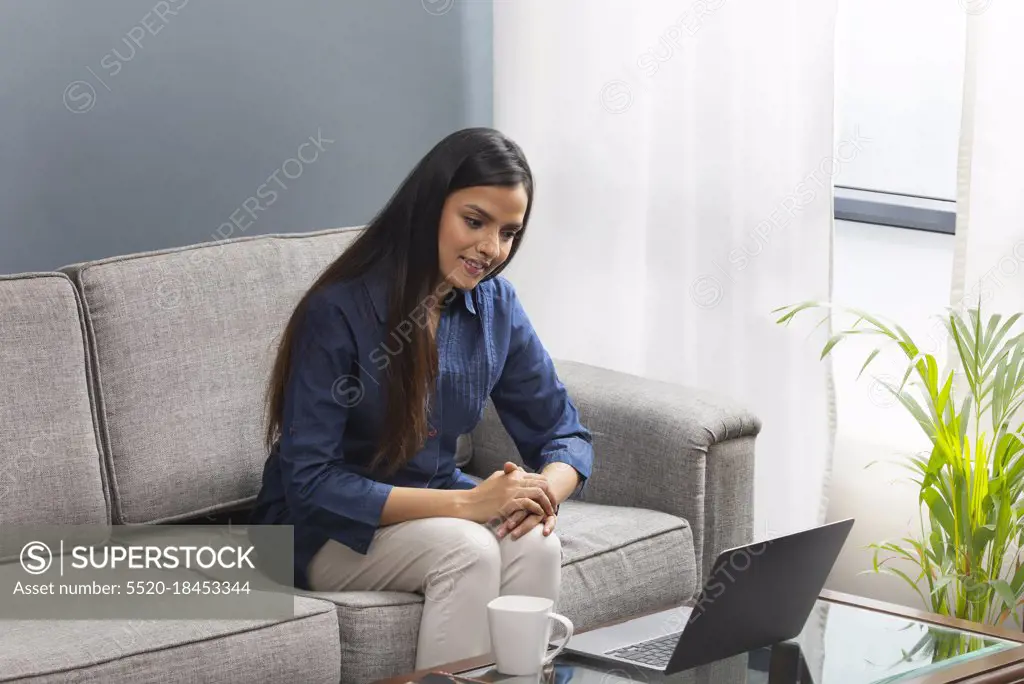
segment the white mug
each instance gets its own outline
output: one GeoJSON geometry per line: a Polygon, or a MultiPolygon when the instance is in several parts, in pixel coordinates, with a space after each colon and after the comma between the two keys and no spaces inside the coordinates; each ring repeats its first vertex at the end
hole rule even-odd
{"type": "Polygon", "coordinates": [[[551,612],[555,602],[548,598],[518,595],[505,595],[492,600],[487,605],[492,648],[498,673],[512,675],[529,675],[538,673],[562,651],[573,634],[573,624],[567,617],[551,612]],[[546,653],[551,632],[551,619],[560,622],[567,632],[561,643],[551,653],[546,653]]]}

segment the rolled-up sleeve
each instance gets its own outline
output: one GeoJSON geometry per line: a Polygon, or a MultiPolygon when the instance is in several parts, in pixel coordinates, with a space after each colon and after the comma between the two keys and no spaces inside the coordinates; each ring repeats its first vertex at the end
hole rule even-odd
{"type": "Polygon", "coordinates": [[[536,333],[511,285],[507,285],[511,309],[511,335],[508,355],[491,397],[502,423],[515,443],[525,463],[538,472],[551,462],[563,462],[572,466],[580,476],[579,493],[591,474],[593,463],[592,435],[580,422],[578,412],[558,376],[553,362],[536,333]]]}
{"type": "Polygon", "coordinates": [[[347,543],[344,537],[330,533],[340,521],[351,521],[379,528],[381,513],[393,486],[365,477],[346,462],[342,443],[354,393],[361,389],[354,373],[355,346],[353,333],[341,308],[315,295],[310,300],[306,315],[297,329],[291,358],[290,373],[284,393],[280,462],[286,500],[298,525],[308,524],[320,526],[338,542],[347,543]]]}

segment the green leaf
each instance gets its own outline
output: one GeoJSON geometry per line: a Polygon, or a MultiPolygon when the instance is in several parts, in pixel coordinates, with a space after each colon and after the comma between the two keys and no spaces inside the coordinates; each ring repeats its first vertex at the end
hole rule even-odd
{"type": "Polygon", "coordinates": [[[989,581],[988,583],[995,591],[998,596],[1006,607],[1012,610],[1016,607],[1017,599],[1017,595],[1006,581],[1001,579],[989,581]]]}
{"type": "Polygon", "coordinates": [[[897,330],[899,340],[902,344],[905,352],[910,356],[914,356],[918,354],[918,348],[908,333],[899,325],[894,323],[893,327],[897,330]]]}
{"type": "Polygon", "coordinates": [[[935,583],[934,587],[931,591],[932,595],[936,594],[942,590],[957,578],[956,575],[947,574],[941,576],[935,583]]]}
{"type": "Polygon", "coordinates": [[[948,537],[953,537],[955,526],[954,517],[948,505],[934,489],[923,490],[921,494],[931,512],[935,517],[948,537]]]}
{"type": "Polygon", "coordinates": [[[1020,596],[1024,587],[1024,564],[1021,564],[1017,569],[1010,583],[1011,589],[1015,596],[1020,596]]]}
{"type": "Polygon", "coordinates": [[[989,524],[976,528],[974,532],[974,537],[972,543],[974,557],[979,558],[983,555],[985,547],[991,542],[995,535],[995,525],[989,524]]]}
{"type": "Polygon", "coordinates": [[[930,606],[930,602],[925,597],[916,583],[902,571],[894,567],[883,567],[878,571],[882,574],[889,574],[903,579],[918,595],[925,606],[930,606]]]}
{"type": "MultiPolygon", "coordinates": [[[[994,345],[998,345],[1013,326],[1021,317],[1022,313],[1015,313],[1010,316],[1000,329],[993,337],[991,343],[994,345]]],[[[999,316],[997,314],[994,318],[998,320],[999,316]]]]}
{"type": "Polygon", "coordinates": [[[968,334],[962,323],[955,316],[951,315],[947,325],[947,329],[955,343],[962,366],[967,380],[972,393],[978,394],[976,378],[976,372],[973,362],[973,357],[967,336],[968,334]]]}
{"type": "Polygon", "coordinates": [[[945,551],[944,538],[938,527],[932,530],[929,536],[929,540],[932,550],[933,556],[937,564],[941,565],[945,559],[945,551]]]}
{"type": "Polygon", "coordinates": [[[953,373],[950,372],[937,398],[935,406],[936,417],[942,417],[950,397],[953,381],[953,373]]]}
{"type": "Polygon", "coordinates": [[[840,341],[846,336],[846,332],[840,332],[830,338],[824,347],[819,358],[820,361],[825,358],[835,346],[840,341]]]}
{"type": "Polygon", "coordinates": [[[776,324],[784,324],[788,325],[789,321],[797,314],[802,311],[810,308],[829,307],[830,304],[813,301],[806,301],[797,305],[789,305],[773,309],[770,313],[775,313],[792,308],[788,313],[777,320],[776,324]]]}
{"type": "Polygon", "coordinates": [[[858,380],[871,362],[879,353],[880,353],[881,349],[880,347],[874,349],[869,355],[860,369],[856,377],[858,380]]]}
{"type": "Polygon", "coordinates": [[[898,335],[882,322],[880,318],[860,310],[851,308],[849,311],[854,314],[871,323],[880,331],[887,336],[894,340],[898,340],[898,335]]]}
{"type": "Polygon", "coordinates": [[[898,392],[888,383],[880,380],[880,384],[887,388],[914,417],[930,439],[934,441],[936,433],[935,426],[928,414],[924,410],[913,396],[906,392],[898,392]]]}
{"type": "Polygon", "coordinates": [[[903,539],[919,554],[915,560],[922,568],[927,573],[932,563],[937,563],[939,559],[932,554],[920,541],[909,537],[903,539]]]}
{"type": "Polygon", "coordinates": [[[916,563],[918,559],[908,550],[892,542],[888,542],[880,545],[878,548],[892,552],[905,559],[916,563]]]}

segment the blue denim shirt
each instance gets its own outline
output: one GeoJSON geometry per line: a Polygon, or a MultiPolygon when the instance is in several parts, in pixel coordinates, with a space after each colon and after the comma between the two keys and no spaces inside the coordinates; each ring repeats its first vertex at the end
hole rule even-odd
{"type": "MultiPolygon", "coordinates": [[[[311,296],[306,314],[295,335],[290,378],[285,389],[281,435],[264,466],[261,490],[250,518],[250,523],[295,525],[295,586],[309,590],[306,570],[313,556],[329,538],[365,554],[378,527],[384,503],[393,487],[471,488],[476,484],[455,466],[456,438],[477,426],[489,396],[526,464],[537,471],[556,460],[573,466],[584,482],[590,476],[593,459],[590,433],[580,422],[578,414],[509,282],[499,276],[468,291],[455,290],[456,298],[444,308],[437,329],[439,376],[428,414],[429,436],[423,449],[394,475],[382,480],[373,479],[367,467],[374,455],[385,412],[386,367],[406,342],[401,328],[386,331],[388,280],[379,267],[359,278],[329,286],[311,296]]],[[[408,321],[408,325],[425,324],[425,310],[408,321]]]]}

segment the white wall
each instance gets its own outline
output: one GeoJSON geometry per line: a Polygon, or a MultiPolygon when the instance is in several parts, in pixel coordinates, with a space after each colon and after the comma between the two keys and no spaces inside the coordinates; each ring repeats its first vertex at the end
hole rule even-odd
{"type": "Polygon", "coordinates": [[[962,90],[966,16],[958,0],[839,0],[836,42],[836,95],[837,139],[851,139],[858,130],[874,142],[835,178],[837,185],[947,199],[955,199],[956,165],[962,90]]]}
{"type": "MultiPolygon", "coordinates": [[[[918,533],[917,487],[905,479],[910,473],[894,464],[907,454],[930,448],[928,439],[902,406],[894,402],[872,376],[891,379],[905,367],[905,357],[880,355],[857,382],[856,374],[877,342],[853,338],[838,345],[833,352],[838,421],[828,517],[830,521],[851,517],[857,520],[827,585],[831,589],[921,608],[920,598],[901,580],[887,576],[859,574],[871,567],[872,552],[865,545],[918,533]]],[[[944,365],[945,349],[941,324],[936,319],[948,306],[954,239],[951,235],[836,221],[833,302],[891,318],[904,327],[921,349],[935,354],[941,369],[944,365]]]]}

